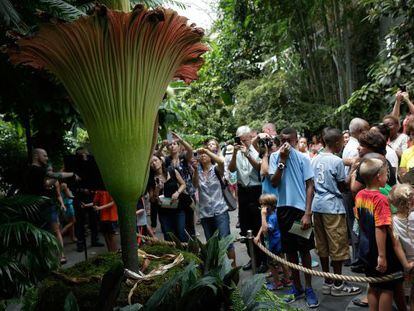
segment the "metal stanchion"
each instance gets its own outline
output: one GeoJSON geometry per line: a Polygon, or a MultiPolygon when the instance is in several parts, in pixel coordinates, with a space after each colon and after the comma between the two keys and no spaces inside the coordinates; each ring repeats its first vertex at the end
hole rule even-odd
{"type": "Polygon", "coordinates": [[[247,239],[248,247],[251,259],[252,271],[253,274],[256,274],[257,267],[256,262],[256,258],[254,240],[253,242],[254,236],[252,230],[248,230],[247,233],[247,239]]]}

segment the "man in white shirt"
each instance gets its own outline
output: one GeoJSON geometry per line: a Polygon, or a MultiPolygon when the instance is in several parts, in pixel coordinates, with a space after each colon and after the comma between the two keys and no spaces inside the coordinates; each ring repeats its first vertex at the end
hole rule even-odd
{"type": "MultiPolygon", "coordinates": [[[[242,126],[237,129],[234,150],[228,168],[230,172],[237,172],[238,193],[239,213],[239,218],[241,233],[244,237],[247,233],[247,230],[252,230],[254,235],[258,234],[261,224],[261,217],[259,199],[262,192],[260,177],[260,170],[261,160],[257,151],[252,144],[252,140],[251,129],[247,126],[242,126]]],[[[262,264],[258,271],[264,270],[265,257],[260,250],[257,250],[257,265],[262,264]]],[[[251,269],[251,261],[242,268],[246,270],[251,269]]],[[[255,254],[249,254],[251,257],[255,254]]]]}
{"type": "MultiPolygon", "coordinates": [[[[354,162],[359,156],[358,148],[359,144],[358,140],[361,134],[369,130],[369,124],[366,120],[359,118],[355,118],[351,120],[349,126],[350,138],[343,151],[342,157],[345,167],[345,172],[346,180],[350,180],[349,179],[350,168],[354,162]]],[[[358,237],[353,233],[352,229],[355,217],[353,212],[354,202],[352,194],[348,189],[347,191],[343,193],[343,197],[346,209],[346,214],[348,229],[351,237],[352,247],[352,255],[354,260],[358,259],[356,251],[357,249],[358,237]]]]}

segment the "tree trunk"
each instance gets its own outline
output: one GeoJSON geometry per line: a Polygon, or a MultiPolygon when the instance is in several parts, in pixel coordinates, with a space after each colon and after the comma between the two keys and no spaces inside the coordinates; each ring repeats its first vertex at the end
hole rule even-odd
{"type": "Polygon", "coordinates": [[[116,202],[117,206],[120,231],[122,254],[122,258],[124,265],[124,267],[135,272],[139,272],[138,259],[138,247],[136,235],[136,202],[116,202]]]}

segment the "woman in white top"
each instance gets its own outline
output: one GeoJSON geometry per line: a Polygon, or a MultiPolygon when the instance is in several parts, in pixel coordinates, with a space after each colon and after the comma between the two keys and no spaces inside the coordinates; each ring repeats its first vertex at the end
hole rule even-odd
{"type": "MultiPolygon", "coordinates": [[[[193,160],[192,165],[194,169],[193,180],[194,187],[198,190],[200,219],[204,232],[207,241],[217,230],[220,238],[230,235],[230,220],[228,212],[228,207],[222,192],[222,182],[219,180],[223,178],[224,168],[224,158],[218,155],[205,148],[201,148],[197,150],[196,158],[193,160]]],[[[233,266],[236,266],[235,252],[233,244],[228,247],[228,257],[233,260],[233,266]]]]}
{"type": "MultiPolygon", "coordinates": [[[[391,204],[397,208],[397,213],[393,217],[393,225],[394,235],[400,242],[405,253],[408,262],[412,263],[414,260],[414,213],[413,209],[414,197],[414,190],[412,186],[408,184],[397,184],[391,191],[388,198],[391,204]]],[[[411,283],[409,290],[410,292],[410,310],[414,310],[414,290],[413,275],[410,274],[408,282],[404,284],[407,290],[407,284],[411,283]]]]}

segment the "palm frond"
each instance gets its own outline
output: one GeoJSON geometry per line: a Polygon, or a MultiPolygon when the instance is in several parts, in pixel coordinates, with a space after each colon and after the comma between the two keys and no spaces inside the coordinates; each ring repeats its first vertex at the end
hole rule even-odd
{"type": "Polygon", "coordinates": [[[165,6],[169,5],[177,7],[181,9],[186,9],[186,5],[182,2],[177,0],[131,0],[131,4],[134,5],[139,4],[143,4],[146,6],[150,8],[154,8],[160,6],[165,6]]]}
{"type": "Polygon", "coordinates": [[[54,16],[62,19],[68,21],[73,21],[77,19],[82,16],[86,16],[86,13],[82,11],[82,10],[71,4],[66,1],[60,0],[39,0],[42,5],[41,9],[43,9],[50,14],[54,16]]]}
{"type": "Polygon", "coordinates": [[[19,32],[23,34],[26,34],[29,30],[29,28],[24,22],[21,18],[19,14],[9,0],[0,0],[0,23],[8,27],[12,26],[19,32]]]}
{"type": "Polygon", "coordinates": [[[37,248],[42,246],[42,243],[47,243],[52,250],[54,249],[59,250],[60,248],[59,244],[54,236],[50,233],[37,227],[30,223],[25,221],[17,221],[19,222],[5,223],[0,226],[0,243],[1,249],[5,249],[9,251],[14,250],[12,249],[19,250],[22,246],[24,249],[33,248],[37,248]]]}
{"type": "Polygon", "coordinates": [[[35,223],[41,220],[41,213],[40,211],[43,206],[50,203],[50,198],[28,195],[17,195],[19,196],[8,197],[0,199],[0,224],[14,221],[19,220],[26,220],[35,223]]]}
{"type": "Polygon", "coordinates": [[[93,1],[77,6],[78,9],[86,14],[92,13],[93,12],[93,8],[94,8],[96,4],[95,1],[93,1]]]}
{"type": "Polygon", "coordinates": [[[13,293],[14,294],[21,295],[24,291],[30,284],[27,278],[27,271],[21,263],[11,260],[7,257],[0,256],[0,295],[13,293]]]}

